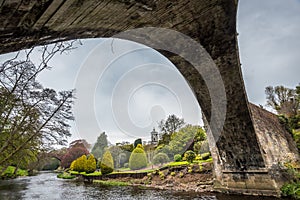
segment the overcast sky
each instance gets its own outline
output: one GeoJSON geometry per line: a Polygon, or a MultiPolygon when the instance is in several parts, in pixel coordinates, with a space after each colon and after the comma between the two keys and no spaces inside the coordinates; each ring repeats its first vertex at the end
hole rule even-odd
{"type": "MultiPolygon", "coordinates": [[[[42,74],[39,79],[45,86],[61,90],[77,88],[77,98],[75,106],[75,114],[76,120],[72,127],[73,136],[70,141],[77,138],[85,138],[92,144],[102,131],[106,132],[111,142],[132,141],[138,137],[148,141],[152,127],[157,127],[157,122],[172,113],[184,118],[186,122],[193,124],[202,124],[200,109],[187,83],[174,66],[168,60],[152,49],[131,42],[99,39],[82,40],[83,45],[72,52],[68,55],[57,57],[52,61],[53,69],[42,74]]],[[[238,25],[240,55],[247,94],[250,101],[256,104],[265,105],[264,87],[271,85],[284,85],[288,87],[295,87],[300,81],[300,69],[299,65],[300,57],[300,0],[239,0],[238,25]]]]}

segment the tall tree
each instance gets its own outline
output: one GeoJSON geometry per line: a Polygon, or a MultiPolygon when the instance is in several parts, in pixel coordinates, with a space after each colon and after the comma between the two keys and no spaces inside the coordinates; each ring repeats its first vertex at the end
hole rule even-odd
{"type": "Polygon", "coordinates": [[[97,159],[102,158],[103,155],[105,151],[105,149],[108,145],[107,136],[105,133],[106,132],[102,132],[98,137],[96,142],[93,147],[91,152],[97,159]]]}
{"type": "Polygon", "coordinates": [[[160,134],[162,134],[162,140],[158,143],[161,144],[167,144],[169,143],[171,139],[171,135],[177,131],[185,125],[184,119],[180,118],[173,114],[171,116],[170,114],[166,120],[160,120],[162,121],[158,122],[158,126],[160,130],[160,134]]]}
{"type": "Polygon", "coordinates": [[[184,123],[184,119],[180,118],[173,114],[171,116],[170,114],[166,120],[162,120],[158,123],[158,127],[159,127],[161,133],[166,134],[171,134],[177,131],[184,126],[185,122],[184,123]]]}
{"type": "Polygon", "coordinates": [[[296,116],[299,112],[300,106],[300,85],[296,87],[296,89],[287,88],[283,86],[274,86],[276,87],[270,86],[266,87],[265,91],[267,100],[267,105],[271,107],[275,110],[276,110],[278,114],[282,114],[286,116],[287,117],[292,117],[296,116]]]}
{"type": "Polygon", "coordinates": [[[157,147],[155,151],[155,154],[162,153],[164,153],[168,155],[170,159],[173,159],[174,155],[178,154],[182,154],[191,147],[195,142],[197,145],[198,141],[200,143],[199,150],[201,149],[201,142],[205,140],[206,140],[206,135],[204,131],[200,126],[194,125],[188,125],[190,124],[187,125],[171,135],[171,139],[169,143],[170,144],[162,144],[157,147]]]}
{"type": "Polygon", "coordinates": [[[29,151],[33,152],[48,148],[54,144],[62,145],[66,143],[66,138],[70,136],[68,120],[73,120],[73,116],[71,110],[74,98],[73,95],[74,91],[62,91],[57,93],[55,90],[43,87],[37,80],[38,75],[43,71],[51,67],[47,64],[55,54],[65,52],[73,48],[73,42],[69,43],[57,43],[49,46],[41,47],[41,62],[35,65],[31,60],[31,56],[33,49],[25,51],[23,60],[19,60],[18,56],[6,61],[0,65],[0,153],[0,165],[17,162],[19,157],[25,158],[29,151]]]}

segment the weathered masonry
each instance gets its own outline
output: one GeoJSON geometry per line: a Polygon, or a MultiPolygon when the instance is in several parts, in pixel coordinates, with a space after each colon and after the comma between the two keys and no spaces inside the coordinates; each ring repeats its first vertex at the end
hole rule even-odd
{"type": "MultiPolygon", "coordinates": [[[[222,134],[213,150],[215,170],[215,189],[223,190],[254,194],[277,195],[282,182],[283,178],[277,175],[278,170],[276,166],[280,162],[297,159],[296,150],[289,135],[282,129],[273,128],[279,126],[276,118],[267,112],[248,103],[241,72],[237,44],[236,19],[238,0],[180,0],[174,1],[166,0],[31,0],[0,0],[0,53],[5,53],[42,44],[47,44],[55,41],[79,38],[104,37],[109,37],[126,30],[144,27],[154,27],[165,28],[178,31],[190,37],[201,44],[209,54],[218,68],[222,78],[225,88],[227,103],[226,119],[222,131],[214,134],[222,134]]],[[[211,112],[211,101],[208,89],[203,78],[194,67],[177,55],[166,52],[161,52],[172,61],[188,82],[193,90],[206,118],[210,122],[211,112]]],[[[169,45],[179,45],[175,42],[169,45]]]]}

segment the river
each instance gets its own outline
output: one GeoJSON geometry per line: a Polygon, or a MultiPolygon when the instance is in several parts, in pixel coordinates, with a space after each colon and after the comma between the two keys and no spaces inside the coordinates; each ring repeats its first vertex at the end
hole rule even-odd
{"type": "Polygon", "coordinates": [[[218,194],[202,194],[177,192],[166,190],[144,189],[136,187],[107,187],[68,180],[64,180],[56,178],[56,174],[51,172],[43,172],[35,176],[18,178],[11,180],[0,180],[0,200],[32,200],[36,199],[43,200],[89,200],[100,199],[107,200],[125,200],[136,199],[162,200],[167,199],[171,200],[176,199],[184,199],[188,200],[192,199],[207,200],[273,200],[276,198],[260,197],[238,196],[218,194]]]}

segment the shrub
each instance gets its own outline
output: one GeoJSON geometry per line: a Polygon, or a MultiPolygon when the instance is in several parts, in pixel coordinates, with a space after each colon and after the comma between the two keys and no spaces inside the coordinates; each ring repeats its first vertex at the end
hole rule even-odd
{"type": "Polygon", "coordinates": [[[164,180],[165,176],[165,174],[164,173],[160,171],[159,174],[159,176],[161,180],[164,180]]]}
{"type": "Polygon", "coordinates": [[[184,176],[183,172],[180,172],[179,175],[180,179],[181,178],[184,176]]]}
{"type": "Polygon", "coordinates": [[[169,175],[174,176],[176,175],[176,172],[170,172],[172,173],[169,175]]]}
{"type": "Polygon", "coordinates": [[[87,156],[83,155],[82,156],[78,158],[71,163],[70,169],[73,171],[84,172],[85,170],[86,161],[86,157],[87,156]]]}
{"type": "Polygon", "coordinates": [[[168,158],[167,154],[163,153],[160,153],[156,154],[153,158],[153,162],[155,165],[160,164],[161,164],[169,162],[169,156],[168,158]]]}
{"type": "Polygon", "coordinates": [[[294,182],[292,183],[288,183],[283,185],[281,189],[282,196],[287,197],[292,197],[296,199],[300,199],[300,183],[298,182],[294,182]]]}
{"type": "Polygon", "coordinates": [[[113,172],[114,163],[113,162],[113,158],[110,152],[111,151],[106,151],[103,155],[100,166],[101,172],[103,175],[108,174],[112,172],[113,172]]]}
{"type": "Polygon", "coordinates": [[[196,155],[193,151],[189,150],[185,152],[184,157],[187,161],[191,163],[192,161],[193,163],[194,158],[195,160],[196,155]]]}
{"type": "Polygon", "coordinates": [[[198,161],[202,160],[202,158],[200,154],[197,154],[195,158],[196,161],[198,161]]]}
{"type": "Polygon", "coordinates": [[[96,169],[96,161],[93,155],[94,154],[90,154],[87,160],[86,159],[85,168],[85,172],[88,173],[93,173],[96,169]]]}
{"type": "Polygon", "coordinates": [[[205,153],[201,154],[202,161],[203,160],[205,160],[209,159],[210,155],[211,155],[210,152],[205,153]]]}
{"type": "Polygon", "coordinates": [[[182,160],[182,156],[180,154],[176,154],[175,156],[174,154],[174,161],[176,162],[180,162],[182,160]]]}
{"type": "Polygon", "coordinates": [[[133,151],[130,156],[129,161],[129,167],[131,170],[135,170],[143,168],[147,166],[147,159],[144,149],[140,147],[140,143],[133,151]]]}

